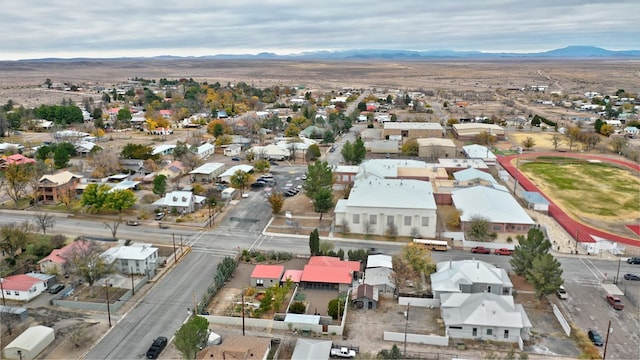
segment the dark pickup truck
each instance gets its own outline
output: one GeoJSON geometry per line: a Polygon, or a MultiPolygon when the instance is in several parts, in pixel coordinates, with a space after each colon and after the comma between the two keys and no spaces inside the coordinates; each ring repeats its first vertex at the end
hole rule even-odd
{"type": "Polygon", "coordinates": [[[169,340],[165,337],[162,337],[162,336],[155,339],[152,344],[148,350],[145,356],[149,359],[157,359],[160,354],[166,346],[168,341],[169,340]]]}

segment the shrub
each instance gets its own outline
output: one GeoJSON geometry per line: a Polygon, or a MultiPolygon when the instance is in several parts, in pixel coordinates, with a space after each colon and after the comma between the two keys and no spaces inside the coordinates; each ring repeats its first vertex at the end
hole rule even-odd
{"type": "Polygon", "coordinates": [[[300,301],[295,301],[297,302],[292,303],[289,309],[290,314],[291,313],[298,314],[304,314],[306,311],[306,304],[300,301]]]}

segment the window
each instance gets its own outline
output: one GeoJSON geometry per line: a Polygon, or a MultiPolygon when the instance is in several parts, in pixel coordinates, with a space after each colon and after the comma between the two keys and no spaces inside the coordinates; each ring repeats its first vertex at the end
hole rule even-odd
{"type": "Polygon", "coordinates": [[[509,330],[504,330],[504,337],[506,340],[509,336],[509,330]]]}
{"type": "Polygon", "coordinates": [[[387,225],[394,225],[394,216],[388,215],[387,218],[387,225]]]}
{"type": "Polygon", "coordinates": [[[405,216],[404,219],[404,225],[407,226],[411,226],[411,216],[405,216]]]}
{"type": "Polygon", "coordinates": [[[494,329],[487,329],[486,334],[488,335],[492,335],[492,330],[494,329]]]}
{"type": "Polygon", "coordinates": [[[462,330],[462,326],[449,326],[449,330],[450,329],[462,330]]]}
{"type": "Polygon", "coordinates": [[[424,215],[421,219],[421,223],[422,225],[420,226],[425,227],[429,226],[429,217],[424,217],[424,215]]]}
{"type": "Polygon", "coordinates": [[[10,296],[11,295],[11,291],[10,290],[6,290],[5,292],[7,296],[10,296]]]}
{"type": "Polygon", "coordinates": [[[502,226],[500,225],[495,225],[492,227],[494,228],[492,229],[497,231],[502,229],[502,226]]]}
{"type": "Polygon", "coordinates": [[[263,286],[264,284],[264,280],[262,279],[257,279],[256,282],[256,286],[263,286]]]}
{"type": "Polygon", "coordinates": [[[353,214],[353,218],[352,223],[355,224],[359,224],[360,222],[360,215],[358,214],[353,214]]]}
{"type": "Polygon", "coordinates": [[[19,291],[14,291],[14,293],[16,296],[20,295],[19,291]]]}
{"type": "Polygon", "coordinates": [[[370,215],[370,219],[369,223],[372,225],[376,225],[377,223],[377,215],[370,215]]]}
{"type": "Polygon", "coordinates": [[[477,328],[473,328],[472,331],[472,336],[477,336],[477,328]]]}

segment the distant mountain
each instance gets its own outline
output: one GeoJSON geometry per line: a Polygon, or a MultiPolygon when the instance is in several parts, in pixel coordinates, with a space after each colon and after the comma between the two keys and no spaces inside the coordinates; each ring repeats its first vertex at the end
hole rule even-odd
{"type": "Polygon", "coordinates": [[[516,59],[520,58],[533,59],[579,59],[598,58],[603,59],[612,58],[640,58],[640,50],[626,50],[614,51],[592,46],[569,46],[544,52],[530,53],[496,53],[475,51],[439,50],[418,51],[414,50],[372,49],[357,49],[337,51],[329,51],[325,50],[285,55],[279,55],[274,53],[266,52],[255,54],[224,54],[201,56],[193,56],[185,57],[169,55],[164,55],[147,58],[141,57],[134,57],[107,59],[95,59],[85,58],[63,59],[50,58],[42,59],[18,60],[22,61],[37,61],[42,62],[65,61],[112,60],[150,59],[163,60],[194,59],[258,59],[281,60],[363,60],[367,59],[412,60],[459,59],[516,59]]]}

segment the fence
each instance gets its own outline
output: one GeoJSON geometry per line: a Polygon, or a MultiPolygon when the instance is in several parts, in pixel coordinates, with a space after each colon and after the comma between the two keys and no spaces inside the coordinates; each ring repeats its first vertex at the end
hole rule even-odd
{"type": "MultiPolygon", "coordinates": [[[[60,300],[61,296],[50,300],[50,304],[57,306],[73,309],[107,312],[107,306],[106,302],[102,303],[86,302],[73,300],[60,300]]],[[[115,312],[119,310],[133,295],[132,289],[129,289],[122,297],[113,303],[109,303],[109,310],[115,312]]],[[[149,281],[149,277],[146,275],[134,285],[134,290],[138,291],[149,281]]]]}
{"type": "Polygon", "coordinates": [[[440,300],[432,298],[420,298],[414,297],[398,296],[398,305],[408,305],[416,307],[434,308],[438,308],[440,305],[440,300]]]}
{"type": "Polygon", "coordinates": [[[386,341],[400,342],[404,342],[406,338],[406,343],[411,343],[427,345],[448,346],[449,342],[449,336],[427,335],[408,333],[389,332],[385,331],[382,338],[386,341]]]}

